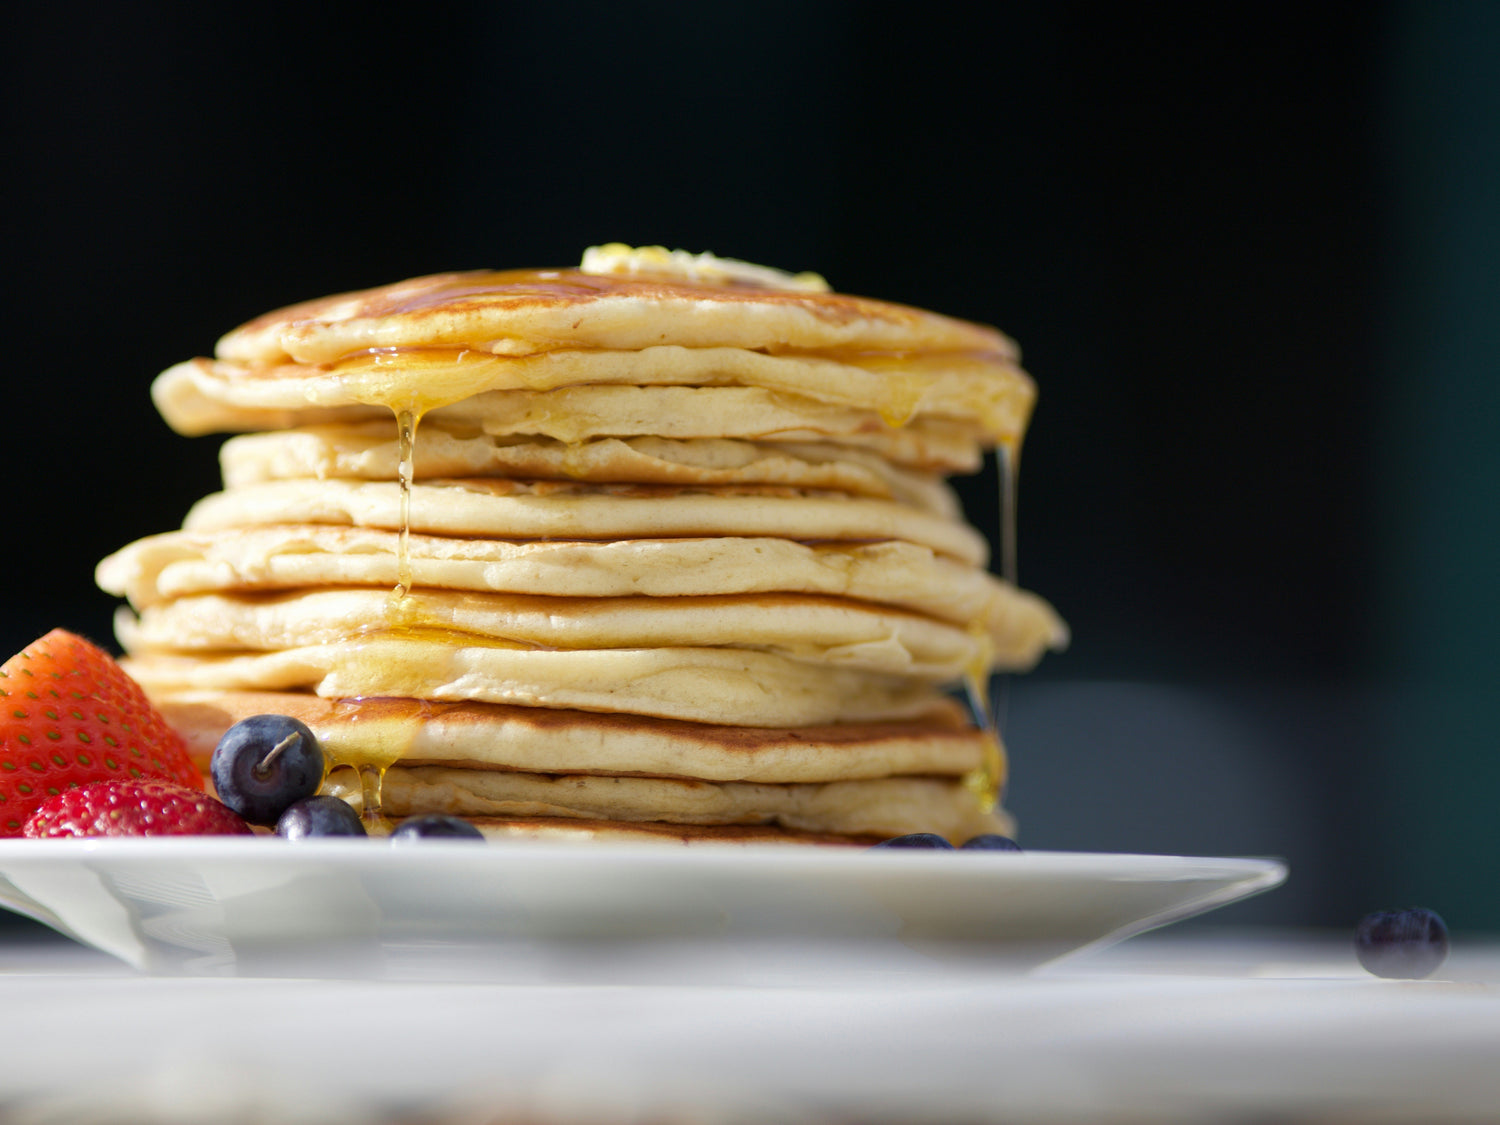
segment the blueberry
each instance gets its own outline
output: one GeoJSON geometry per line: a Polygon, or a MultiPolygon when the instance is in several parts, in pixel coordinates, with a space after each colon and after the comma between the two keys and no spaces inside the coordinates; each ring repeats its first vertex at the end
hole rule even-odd
{"type": "Polygon", "coordinates": [[[484,837],[480,830],[467,821],[458,817],[440,814],[428,814],[409,817],[402,821],[391,834],[391,840],[396,843],[427,838],[444,838],[482,841],[484,837]]]}
{"type": "Polygon", "coordinates": [[[1361,920],[1356,930],[1355,947],[1360,962],[1372,974],[1387,978],[1419,979],[1429,976],[1445,961],[1448,951],[1448,934],[1443,920],[1432,911],[1422,907],[1371,913],[1361,920]]]}
{"type": "Polygon", "coordinates": [[[323,752],[313,732],[304,723],[284,715],[257,715],[233,724],[220,740],[213,753],[210,770],[219,800],[252,824],[272,826],[290,805],[317,792],[324,778],[325,765],[323,752]]]}
{"type": "Polygon", "coordinates": [[[1011,838],[997,834],[983,834],[970,839],[961,845],[961,850],[992,850],[1014,852],[1019,852],[1023,850],[1011,838]]]}
{"type": "Polygon", "coordinates": [[[871,850],[878,849],[942,849],[953,850],[953,846],[941,836],[931,833],[914,833],[888,839],[874,845],[871,850]]]}
{"type": "Polygon", "coordinates": [[[358,813],[343,800],[332,796],[314,796],[299,801],[287,808],[276,823],[276,834],[288,839],[299,839],[312,837],[349,836],[362,837],[368,835],[358,813]]]}

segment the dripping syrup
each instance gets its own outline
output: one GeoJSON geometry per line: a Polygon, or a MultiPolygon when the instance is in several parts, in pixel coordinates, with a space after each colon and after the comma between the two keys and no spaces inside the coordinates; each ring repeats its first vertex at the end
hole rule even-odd
{"type": "MultiPolygon", "coordinates": [[[[424,358],[398,349],[376,349],[353,369],[341,373],[359,401],[391,409],[397,426],[399,510],[395,585],[385,604],[385,631],[404,633],[413,630],[416,609],[410,597],[414,584],[410,538],[416,435],[425,411],[466,397],[474,391],[468,349],[433,357],[424,367],[421,393],[412,389],[410,368],[424,358]]],[[[358,807],[369,831],[383,833],[390,828],[382,812],[383,779],[389,767],[403,755],[411,738],[395,736],[389,722],[360,723],[367,714],[367,701],[351,700],[346,702],[357,733],[352,746],[341,753],[335,752],[325,789],[358,807]]]]}
{"type": "MultiPolygon", "coordinates": [[[[989,687],[989,665],[986,659],[982,667],[977,660],[965,675],[965,689],[969,707],[984,735],[982,766],[964,777],[963,784],[975,795],[984,811],[992,811],[997,804],[1004,781],[1005,764],[1001,735],[1008,704],[1008,676],[999,677],[996,698],[992,699],[989,687]]],[[[999,545],[1001,578],[1013,586],[1018,582],[1016,550],[1016,464],[1018,449],[1013,441],[996,446],[995,454],[999,500],[999,545]]]]}
{"type": "Polygon", "coordinates": [[[391,766],[409,755],[426,719],[434,713],[435,706],[425,701],[402,698],[369,697],[334,701],[334,712],[322,742],[330,765],[321,792],[339,797],[358,810],[370,835],[387,835],[392,825],[382,810],[383,779],[391,766]]]}
{"type": "Polygon", "coordinates": [[[399,525],[397,548],[397,580],[392,599],[398,605],[408,596],[413,584],[410,553],[411,496],[413,483],[415,439],[421,413],[409,408],[396,410],[398,441],[399,525]]]}

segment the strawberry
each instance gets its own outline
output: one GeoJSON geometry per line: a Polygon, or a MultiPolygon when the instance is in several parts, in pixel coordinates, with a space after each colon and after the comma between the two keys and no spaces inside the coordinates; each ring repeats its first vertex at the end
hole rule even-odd
{"type": "Polygon", "coordinates": [[[167,725],[140,688],[109,655],[81,637],[55,629],[0,666],[0,836],[19,836],[28,817],[49,796],[96,781],[149,777],[166,779],[201,791],[203,780],[189,759],[183,738],[167,725]]]}
{"type": "Polygon", "coordinates": [[[24,824],[24,835],[31,838],[111,836],[214,835],[250,835],[252,830],[242,818],[203,791],[164,781],[147,779],[98,782],[62,792],[45,800],[24,824]]]}

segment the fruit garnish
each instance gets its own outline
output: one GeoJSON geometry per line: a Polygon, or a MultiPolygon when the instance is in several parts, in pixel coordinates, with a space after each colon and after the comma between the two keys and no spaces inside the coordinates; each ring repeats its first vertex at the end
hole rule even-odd
{"type": "Polygon", "coordinates": [[[184,740],[152,706],[141,687],[101,648],[60,628],[49,633],[0,666],[0,836],[19,836],[28,818],[48,797],[98,781],[157,778],[201,791],[203,780],[189,758],[184,740]]]}
{"type": "Polygon", "coordinates": [[[954,850],[952,844],[942,837],[933,833],[913,833],[885,840],[873,845],[871,850],[880,849],[941,849],[954,850]]]}
{"type": "Polygon", "coordinates": [[[243,819],[202,791],[162,780],[145,779],[98,782],[58,793],[44,801],[24,824],[24,835],[31,838],[129,836],[249,835],[252,831],[243,819]]]}
{"type": "Polygon", "coordinates": [[[300,839],[313,837],[346,836],[364,837],[368,834],[358,813],[348,804],[338,797],[324,795],[310,797],[296,802],[286,809],[276,823],[276,834],[287,839],[300,839]]]}
{"type": "Polygon", "coordinates": [[[210,771],[219,799],[252,824],[275,826],[286,810],[297,802],[316,794],[325,776],[325,757],[314,733],[304,723],[285,715],[254,715],[236,723],[223,734],[211,757],[210,771]]]}
{"type": "Polygon", "coordinates": [[[966,841],[960,846],[960,850],[990,850],[1014,852],[1019,852],[1023,850],[1011,838],[997,834],[982,834],[966,841]]]}
{"type": "Polygon", "coordinates": [[[459,817],[443,814],[424,814],[405,818],[391,833],[390,840],[397,843],[432,838],[441,838],[484,841],[484,836],[474,825],[459,817]]]}
{"type": "Polygon", "coordinates": [[[1446,959],[1449,947],[1447,928],[1441,917],[1427,908],[1408,908],[1369,914],[1359,922],[1356,932],[1355,947],[1359,961],[1366,970],[1380,977],[1399,979],[1419,979],[1431,975],[1446,959]]]}

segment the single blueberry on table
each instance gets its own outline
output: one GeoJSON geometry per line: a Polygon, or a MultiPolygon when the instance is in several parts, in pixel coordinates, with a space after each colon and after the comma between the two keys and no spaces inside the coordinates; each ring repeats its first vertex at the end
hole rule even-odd
{"type": "Polygon", "coordinates": [[[913,833],[885,840],[872,846],[871,850],[880,849],[941,849],[954,850],[952,845],[944,838],[932,833],[913,833]]]}
{"type": "Polygon", "coordinates": [[[406,842],[429,838],[443,838],[484,841],[484,837],[480,830],[467,821],[455,816],[440,814],[425,814],[406,818],[390,833],[392,842],[406,842]]]}
{"type": "Polygon", "coordinates": [[[1011,838],[997,834],[984,834],[969,839],[961,845],[961,850],[992,850],[1014,852],[1019,852],[1023,850],[1011,838]]]}
{"type": "Polygon", "coordinates": [[[332,796],[315,796],[298,801],[285,810],[276,825],[276,834],[287,839],[340,836],[365,837],[367,833],[359,814],[343,800],[332,796]]]}
{"type": "Polygon", "coordinates": [[[260,715],[247,718],[231,726],[219,741],[211,759],[210,771],[219,800],[253,825],[275,826],[283,812],[294,803],[316,793],[326,772],[324,754],[313,732],[304,723],[285,715],[260,715]]]}
{"type": "Polygon", "coordinates": [[[1361,920],[1356,930],[1355,947],[1358,958],[1365,969],[1377,976],[1398,979],[1419,979],[1431,975],[1446,959],[1449,946],[1447,929],[1441,917],[1425,907],[1371,913],[1361,920]]]}

